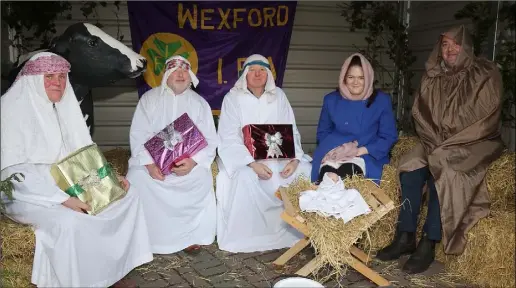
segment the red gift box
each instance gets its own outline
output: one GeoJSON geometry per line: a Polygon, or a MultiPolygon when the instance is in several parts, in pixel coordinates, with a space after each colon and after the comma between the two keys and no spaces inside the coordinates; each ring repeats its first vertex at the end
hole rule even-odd
{"type": "Polygon", "coordinates": [[[187,113],[184,113],[170,124],[168,125],[156,135],[146,142],[144,146],[152,157],[155,163],[160,169],[164,176],[171,174],[171,168],[178,162],[185,158],[189,158],[207,146],[208,144],[205,138],[189,117],[187,113]]]}
{"type": "Polygon", "coordinates": [[[295,158],[295,147],[293,133],[293,126],[290,124],[248,124],[242,128],[244,140],[244,144],[247,148],[255,160],[271,159],[291,159],[295,158]]]}

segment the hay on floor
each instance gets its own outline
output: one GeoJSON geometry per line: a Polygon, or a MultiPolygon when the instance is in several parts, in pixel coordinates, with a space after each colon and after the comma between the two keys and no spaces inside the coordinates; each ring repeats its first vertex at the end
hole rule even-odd
{"type": "Polygon", "coordinates": [[[440,261],[445,263],[446,270],[461,276],[469,282],[474,283],[480,287],[515,287],[515,279],[514,275],[515,267],[515,211],[492,211],[490,216],[480,220],[469,232],[467,236],[468,242],[464,253],[459,256],[445,255],[440,244],[436,249],[436,258],[440,261]]]}
{"type": "MultiPolygon", "coordinates": [[[[346,265],[349,255],[349,248],[377,221],[383,221],[378,219],[380,212],[373,210],[370,214],[358,216],[345,224],[342,220],[331,217],[327,217],[311,212],[299,212],[305,219],[309,229],[311,245],[315,248],[316,252],[321,258],[319,265],[329,264],[339,278],[346,272],[346,265]]],[[[316,188],[310,181],[303,177],[299,177],[285,189],[295,209],[299,211],[299,193],[316,188]]],[[[358,176],[352,176],[354,177],[345,179],[344,183],[345,187],[357,189],[367,203],[375,201],[370,189],[370,185],[371,181],[358,176]]]]}
{"type": "Polygon", "coordinates": [[[16,223],[12,221],[4,216],[1,216],[0,223],[0,233],[2,238],[1,249],[1,267],[2,287],[28,287],[31,285],[30,280],[32,268],[32,263],[34,254],[35,238],[33,231],[29,226],[16,223]]]}

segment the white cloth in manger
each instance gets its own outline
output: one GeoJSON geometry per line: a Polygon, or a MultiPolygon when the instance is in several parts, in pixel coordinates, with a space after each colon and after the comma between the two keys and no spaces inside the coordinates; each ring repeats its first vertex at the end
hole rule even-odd
{"type": "Polygon", "coordinates": [[[331,179],[326,172],[323,178],[323,180],[318,187],[317,190],[308,190],[300,193],[299,204],[301,210],[308,212],[315,212],[327,217],[331,217],[332,216],[338,219],[342,219],[346,223],[359,215],[367,214],[372,211],[357,189],[346,189],[340,176],[336,182],[331,179]]]}

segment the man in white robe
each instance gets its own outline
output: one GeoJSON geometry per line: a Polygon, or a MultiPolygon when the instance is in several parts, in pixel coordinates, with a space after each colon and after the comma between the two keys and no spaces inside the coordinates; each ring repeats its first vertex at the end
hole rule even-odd
{"type": "Polygon", "coordinates": [[[302,174],[309,180],[311,170],[310,159],[302,150],[300,134],[296,126],[294,113],[284,92],[275,84],[268,60],[260,55],[252,55],[245,61],[242,75],[224,98],[219,121],[218,132],[220,140],[217,163],[220,171],[217,177],[217,241],[220,249],[232,252],[255,252],[290,247],[304,236],[283,221],[280,216],[283,210],[283,203],[275,195],[275,191],[282,185],[290,184],[296,177],[302,174]],[[295,144],[295,159],[271,159],[255,161],[244,144],[242,129],[246,124],[292,124],[295,144]]]}
{"type": "Polygon", "coordinates": [[[134,268],[153,259],[148,238],[148,233],[137,191],[124,179],[120,178],[127,193],[123,198],[113,203],[102,212],[94,216],[84,213],[83,210],[90,210],[89,206],[75,197],[71,197],[58,187],[50,173],[50,168],[52,164],[83,147],[93,143],[88,130],[75,95],[68,79],[70,64],[63,58],[53,53],[43,52],[35,55],[25,64],[14,84],[1,98],[1,178],[5,179],[13,173],[23,173],[25,178],[23,182],[14,182],[13,200],[6,205],[6,216],[18,222],[31,225],[35,231],[35,250],[31,282],[39,287],[107,287],[116,284],[121,287],[128,282],[118,281],[134,268]]]}
{"type": "Polygon", "coordinates": [[[218,141],[211,109],[207,101],[191,89],[190,84],[197,85],[198,80],[191,70],[190,63],[182,56],[174,56],[167,60],[166,68],[161,85],[145,93],[139,101],[133,119],[130,132],[130,143],[132,156],[129,161],[128,180],[144,192],[141,194],[153,252],[159,254],[169,254],[185,249],[185,252],[198,252],[201,245],[209,245],[214,241],[216,230],[216,202],[211,171],[211,165],[215,158],[218,141]],[[206,139],[209,145],[191,157],[177,162],[178,168],[172,168],[172,173],[166,176],[163,175],[144,146],[145,142],[186,112],[206,139]]]}

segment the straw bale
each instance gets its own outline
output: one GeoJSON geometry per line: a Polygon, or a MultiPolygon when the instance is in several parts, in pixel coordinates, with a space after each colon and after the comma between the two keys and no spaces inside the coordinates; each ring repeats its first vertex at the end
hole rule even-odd
{"type": "Polygon", "coordinates": [[[35,243],[35,237],[33,231],[29,226],[16,223],[12,221],[4,216],[1,216],[0,223],[0,235],[2,236],[1,251],[1,257],[2,285],[4,287],[30,287],[30,282],[35,243]]]}
{"type": "Polygon", "coordinates": [[[216,184],[216,177],[219,171],[218,169],[218,165],[217,165],[216,161],[214,161],[211,166],[211,170],[213,179],[213,186],[215,190],[216,184]]]}
{"type": "MultiPolygon", "coordinates": [[[[310,235],[310,240],[317,253],[322,258],[318,265],[323,265],[327,264],[333,268],[335,274],[339,276],[344,274],[346,270],[346,265],[349,255],[349,249],[363,234],[368,229],[381,217],[380,212],[373,210],[370,214],[358,216],[345,224],[342,220],[331,217],[322,216],[317,213],[300,211],[300,213],[306,220],[310,235]]],[[[299,193],[303,191],[316,189],[316,186],[304,177],[299,177],[285,189],[290,198],[295,209],[299,211],[299,193]]],[[[367,203],[371,203],[374,197],[371,193],[370,187],[371,181],[358,176],[352,176],[354,177],[345,179],[344,183],[345,187],[357,189],[367,203]]]]}
{"type": "Polygon", "coordinates": [[[401,157],[408,152],[414,148],[419,141],[418,137],[414,136],[401,136],[397,142],[393,147],[391,151],[391,165],[392,165],[397,168],[397,164],[401,157]]]}
{"type": "Polygon", "coordinates": [[[474,283],[481,287],[515,287],[515,279],[514,275],[515,267],[515,211],[492,211],[490,216],[482,219],[470,230],[467,236],[468,242],[464,253],[458,256],[446,255],[443,252],[442,245],[438,245],[436,253],[436,258],[440,261],[445,263],[445,267],[447,271],[461,276],[470,283],[474,283]]]}
{"type": "Polygon", "coordinates": [[[130,150],[118,147],[114,148],[103,153],[106,159],[113,167],[116,172],[120,175],[126,175],[128,170],[128,161],[130,157],[130,150]]]}
{"type": "Polygon", "coordinates": [[[513,152],[504,151],[501,157],[492,163],[488,169],[486,176],[486,180],[491,202],[491,209],[499,211],[515,211],[515,179],[514,175],[516,175],[515,166],[515,153],[513,152]]]}

